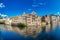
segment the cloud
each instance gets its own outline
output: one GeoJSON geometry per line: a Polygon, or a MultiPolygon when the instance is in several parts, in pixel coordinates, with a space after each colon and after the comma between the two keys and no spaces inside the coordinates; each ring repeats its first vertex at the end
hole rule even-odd
{"type": "Polygon", "coordinates": [[[0,13],[0,16],[2,17],[6,17],[8,16],[0,13]]]}
{"type": "Polygon", "coordinates": [[[45,3],[40,2],[40,3],[37,4],[41,5],[45,5],[47,3],[45,3]]]}
{"type": "Polygon", "coordinates": [[[27,10],[31,10],[33,9],[29,9],[27,10]]]}
{"type": "Polygon", "coordinates": [[[60,12],[57,12],[59,16],[60,12]]]}
{"type": "Polygon", "coordinates": [[[2,8],[6,6],[2,3],[0,3],[0,8],[2,8]]]}
{"type": "Polygon", "coordinates": [[[7,17],[7,15],[0,15],[3,17],[7,17]]]}
{"type": "Polygon", "coordinates": [[[1,12],[0,14],[1,16],[1,12]]]}
{"type": "Polygon", "coordinates": [[[38,7],[39,5],[38,4],[34,4],[34,5],[31,6],[33,7],[38,7]]]}
{"type": "Polygon", "coordinates": [[[47,4],[44,2],[33,2],[32,8],[33,7],[37,7],[42,6],[47,4]]]}

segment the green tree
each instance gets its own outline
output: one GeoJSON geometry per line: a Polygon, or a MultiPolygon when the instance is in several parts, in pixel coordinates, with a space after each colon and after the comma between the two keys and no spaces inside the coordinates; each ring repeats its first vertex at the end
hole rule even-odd
{"type": "Polygon", "coordinates": [[[42,27],[42,31],[45,31],[46,29],[46,27],[42,27]]]}
{"type": "Polygon", "coordinates": [[[4,25],[5,24],[5,20],[3,20],[4,25]]]}
{"type": "Polygon", "coordinates": [[[18,27],[21,29],[25,28],[26,26],[27,28],[27,25],[23,23],[18,23],[18,27]]]}
{"type": "Polygon", "coordinates": [[[5,20],[2,20],[0,23],[1,24],[5,24],[5,20]]]}

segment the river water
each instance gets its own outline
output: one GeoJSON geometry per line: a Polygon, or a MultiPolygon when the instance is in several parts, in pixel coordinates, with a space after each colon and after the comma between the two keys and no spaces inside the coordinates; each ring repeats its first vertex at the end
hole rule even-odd
{"type": "Polygon", "coordinates": [[[53,30],[48,33],[47,33],[44,31],[40,32],[36,38],[35,36],[35,38],[30,35],[29,37],[25,37],[21,35],[10,31],[4,31],[6,30],[1,31],[0,29],[0,40],[60,40],[60,26],[59,26],[54,30],[53,30]]]}

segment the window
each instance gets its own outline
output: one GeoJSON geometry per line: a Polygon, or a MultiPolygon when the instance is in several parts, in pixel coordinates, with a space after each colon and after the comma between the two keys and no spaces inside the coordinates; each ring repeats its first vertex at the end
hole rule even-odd
{"type": "Polygon", "coordinates": [[[26,17],[29,18],[30,18],[30,16],[26,17]]]}
{"type": "Polygon", "coordinates": [[[52,16],[52,20],[55,21],[56,21],[56,16],[52,16]]]}
{"type": "Polygon", "coordinates": [[[32,15],[32,17],[35,17],[35,15],[32,15]]]}
{"type": "Polygon", "coordinates": [[[30,19],[26,19],[29,21],[30,21],[30,19]]]}
{"type": "Polygon", "coordinates": [[[59,16],[59,20],[60,22],[60,18],[59,16]]]}
{"type": "Polygon", "coordinates": [[[32,20],[32,22],[35,22],[35,20],[32,20]]]}
{"type": "Polygon", "coordinates": [[[28,22],[29,25],[31,22],[28,22]]]}

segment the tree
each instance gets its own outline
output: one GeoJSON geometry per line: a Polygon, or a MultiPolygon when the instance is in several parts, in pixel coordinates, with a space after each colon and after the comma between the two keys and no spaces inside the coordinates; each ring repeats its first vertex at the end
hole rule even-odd
{"type": "Polygon", "coordinates": [[[18,27],[21,29],[25,28],[26,26],[27,28],[27,25],[23,23],[18,23],[18,27]]]}
{"type": "Polygon", "coordinates": [[[0,23],[1,24],[5,24],[5,20],[2,20],[0,23]]]}
{"type": "Polygon", "coordinates": [[[46,27],[42,27],[42,31],[46,32],[45,31],[46,27]]]}
{"type": "Polygon", "coordinates": [[[45,21],[43,22],[42,23],[42,31],[45,31],[47,23],[45,21]]]}

